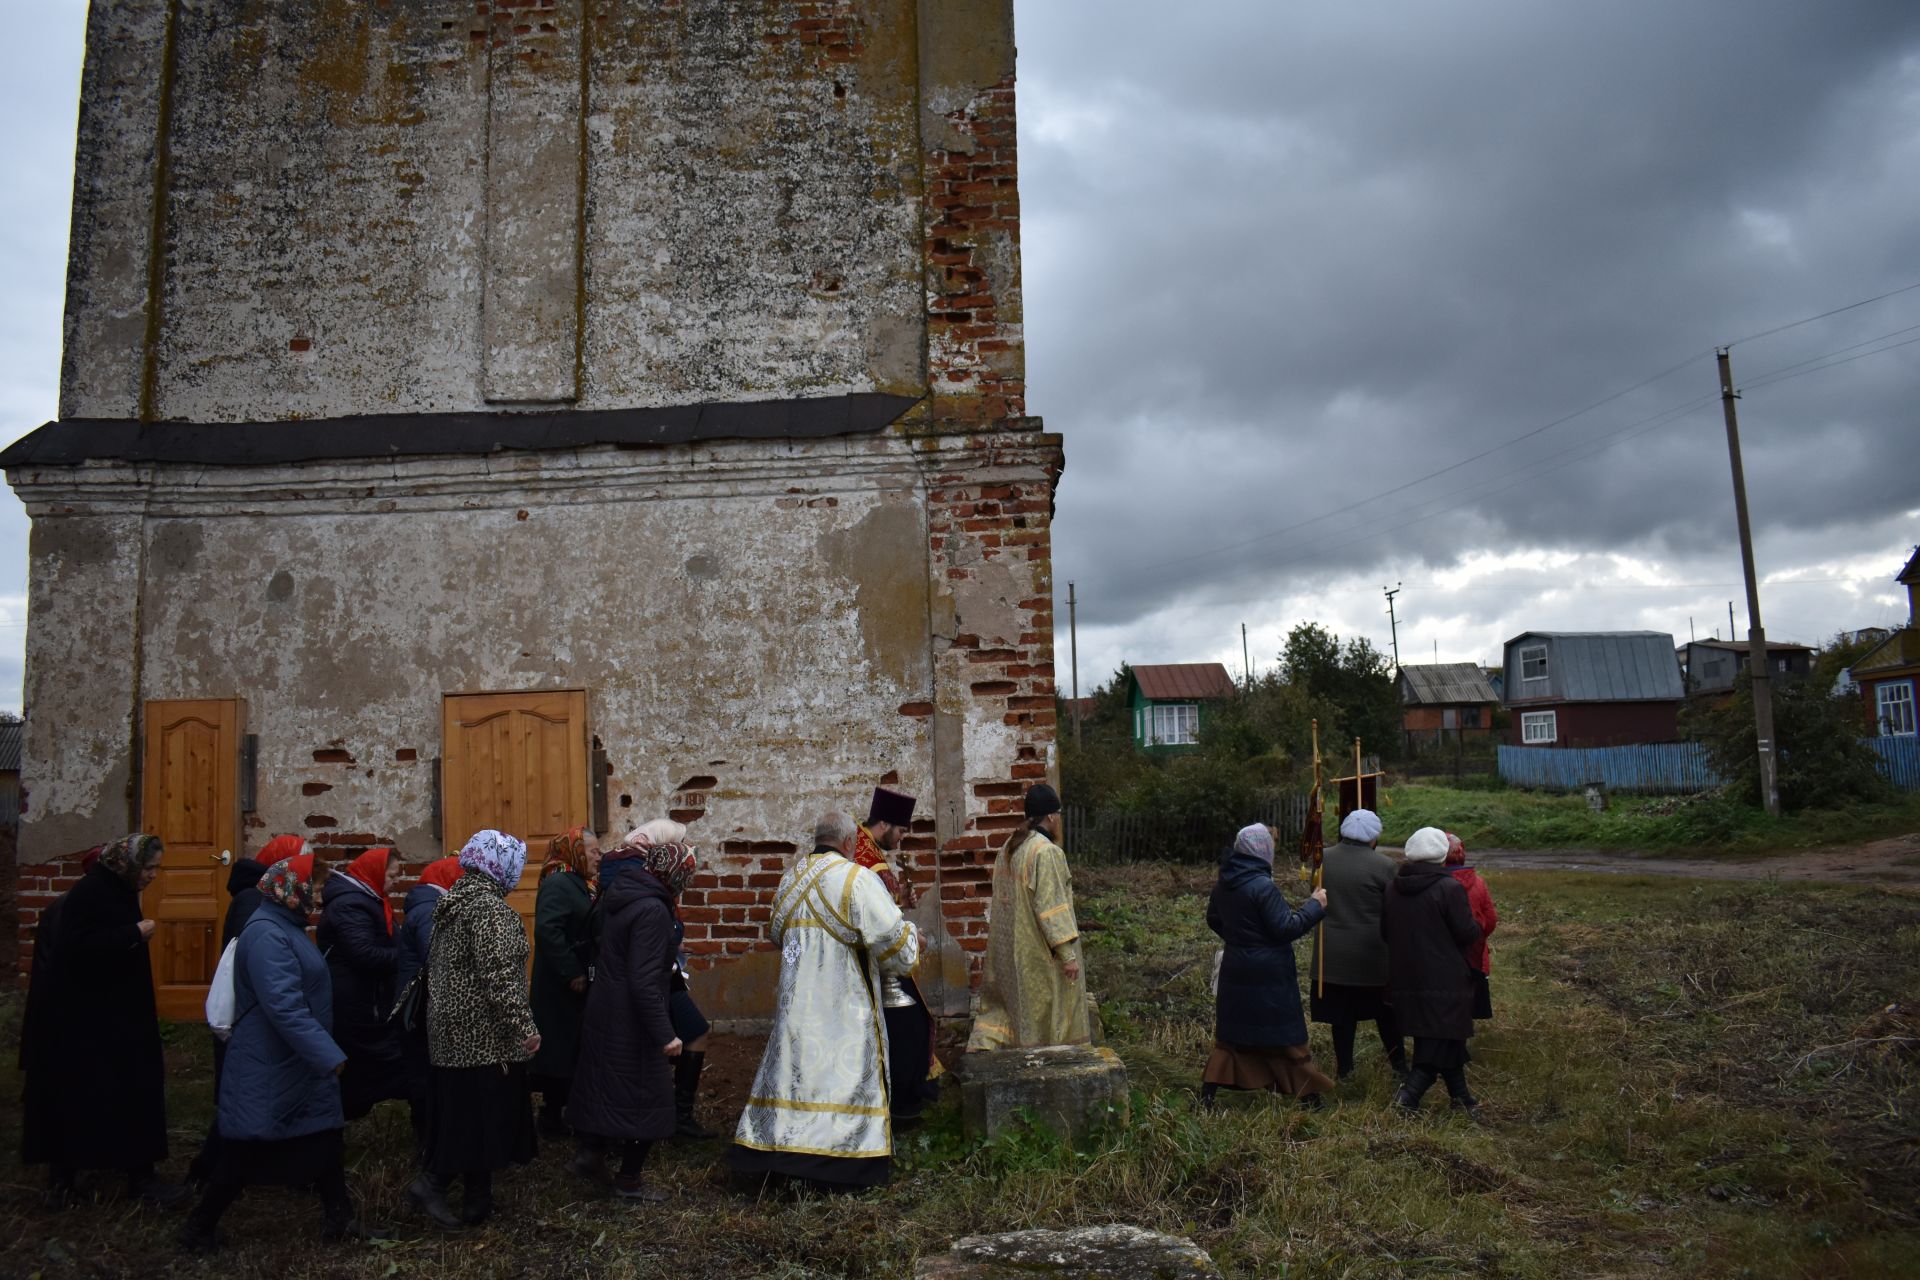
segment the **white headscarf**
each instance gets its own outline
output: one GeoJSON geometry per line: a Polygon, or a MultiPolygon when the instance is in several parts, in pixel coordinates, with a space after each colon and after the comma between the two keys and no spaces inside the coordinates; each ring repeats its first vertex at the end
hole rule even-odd
{"type": "Polygon", "coordinates": [[[1361,844],[1371,844],[1379,838],[1383,828],[1381,821],[1374,812],[1364,809],[1356,809],[1349,813],[1341,823],[1340,832],[1342,838],[1361,844]]]}
{"type": "Polygon", "coordinates": [[[1271,833],[1264,824],[1254,824],[1243,828],[1237,835],[1234,847],[1235,852],[1252,855],[1270,866],[1274,860],[1275,848],[1271,833]]]}
{"type": "Polygon", "coordinates": [[[1405,843],[1404,851],[1406,860],[1410,862],[1444,862],[1449,849],[1449,842],[1445,832],[1435,827],[1423,827],[1412,834],[1405,843]]]}
{"type": "Polygon", "coordinates": [[[666,818],[657,818],[641,825],[636,831],[645,835],[650,843],[656,845],[685,843],[687,828],[685,824],[666,818]]]}

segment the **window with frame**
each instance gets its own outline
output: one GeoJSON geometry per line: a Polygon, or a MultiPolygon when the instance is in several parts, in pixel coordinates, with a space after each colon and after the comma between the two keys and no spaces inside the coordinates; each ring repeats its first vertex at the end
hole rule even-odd
{"type": "Polygon", "coordinates": [[[1557,713],[1553,711],[1539,711],[1537,712],[1523,712],[1521,718],[1522,740],[1524,744],[1552,744],[1557,738],[1557,713]]]}
{"type": "Polygon", "coordinates": [[[1522,681],[1542,681],[1548,678],[1548,650],[1545,645],[1523,647],[1519,652],[1522,681]]]}
{"type": "Polygon", "coordinates": [[[1192,745],[1197,742],[1198,720],[1198,704],[1153,705],[1149,710],[1150,722],[1149,745],[1192,745]]]}
{"type": "Polygon", "coordinates": [[[1883,683],[1876,687],[1877,718],[1881,736],[1916,736],[1914,681],[1907,680],[1883,683]]]}

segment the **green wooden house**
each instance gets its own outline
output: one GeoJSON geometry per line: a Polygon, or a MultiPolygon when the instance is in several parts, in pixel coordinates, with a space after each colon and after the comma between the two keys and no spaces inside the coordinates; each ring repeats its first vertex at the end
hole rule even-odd
{"type": "Polygon", "coordinates": [[[1221,662],[1132,666],[1129,700],[1133,716],[1133,738],[1137,747],[1155,751],[1190,749],[1198,744],[1200,730],[1212,714],[1213,707],[1236,692],[1236,686],[1221,662]]]}

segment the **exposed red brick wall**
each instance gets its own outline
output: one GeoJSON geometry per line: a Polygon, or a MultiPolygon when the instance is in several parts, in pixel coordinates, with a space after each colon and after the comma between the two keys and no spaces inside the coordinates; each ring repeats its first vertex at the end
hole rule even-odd
{"type": "Polygon", "coordinates": [[[52,862],[18,866],[15,885],[14,910],[18,925],[18,959],[16,972],[18,984],[24,990],[31,965],[32,953],[41,912],[75,884],[82,873],[83,851],[52,862]]]}

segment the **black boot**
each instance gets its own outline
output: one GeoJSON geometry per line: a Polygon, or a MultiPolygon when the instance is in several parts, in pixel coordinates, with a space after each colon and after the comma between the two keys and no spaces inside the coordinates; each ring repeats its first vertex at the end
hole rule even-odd
{"type": "Polygon", "coordinates": [[[73,1170],[55,1167],[51,1170],[48,1187],[44,1197],[45,1207],[51,1210],[61,1210],[70,1207],[78,1202],[77,1177],[73,1170]]]}
{"type": "Polygon", "coordinates": [[[1468,1088],[1463,1067],[1456,1067],[1443,1073],[1450,1098],[1451,1106],[1457,1111],[1462,1113],[1470,1120],[1476,1123],[1481,1122],[1477,1099],[1473,1096],[1468,1088]]]}
{"type": "Polygon", "coordinates": [[[717,1132],[706,1128],[698,1122],[695,1107],[700,1078],[704,1064],[704,1052],[683,1051],[678,1057],[675,1067],[675,1096],[676,1120],[675,1137],[698,1140],[708,1140],[719,1136],[717,1132]]]}
{"type": "Polygon", "coordinates": [[[192,1192],[185,1185],[162,1180],[149,1168],[128,1172],[128,1196],[143,1206],[161,1209],[171,1209],[182,1205],[192,1199],[192,1192]]]}
{"type": "Polygon", "coordinates": [[[463,1224],[447,1202],[446,1195],[448,1179],[429,1172],[422,1172],[406,1188],[406,1197],[410,1203],[439,1227],[449,1230],[459,1230],[463,1224]]]}
{"type": "Polygon", "coordinates": [[[1203,1082],[1199,1095],[1199,1108],[1205,1112],[1211,1112],[1217,1106],[1216,1097],[1218,1088],[1216,1084],[1203,1082]]]}
{"type": "Polygon", "coordinates": [[[476,1172],[471,1171],[463,1175],[463,1199],[460,1217],[462,1222],[468,1226],[478,1226],[490,1218],[494,1205],[492,1186],[492,1175],[490,1171],[476,1172]]]}
{"type": "Polygon", "coordinates": [[[1404,1112],[1417,1112],[1424,1096],[1434,1083],[1437,1073],[1431,1068],[1416,1065],[1410,1068],[1403,1082],[1394,1095],[1393,1105],[1404,1112]]]}

